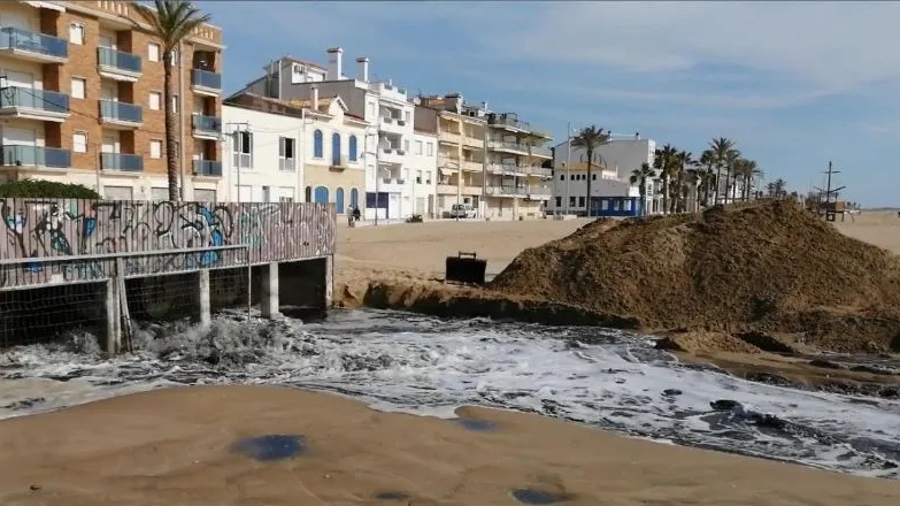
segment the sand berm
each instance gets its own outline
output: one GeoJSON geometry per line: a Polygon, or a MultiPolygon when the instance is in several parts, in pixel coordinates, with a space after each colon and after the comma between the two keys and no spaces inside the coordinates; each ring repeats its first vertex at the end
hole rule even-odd
{"type": "Polygon", "coordinates": [[[712,332],[741,338],[732,342],[704,343],[703,347],[724,348],[749,343],[769,351],[792,345],[852,353],[900,350],[900,258],[881,248],[847,237],[792,201],[771,200],[709,209],[702,213],[592,222],[567,237],[524,251],[484,289],[451,292],[423,285],[402,288],[374,284],[365,298],[368,304],[450,314],[474,313],[556,323],[595,321],[605,325],[657,332],[712,332]]]}

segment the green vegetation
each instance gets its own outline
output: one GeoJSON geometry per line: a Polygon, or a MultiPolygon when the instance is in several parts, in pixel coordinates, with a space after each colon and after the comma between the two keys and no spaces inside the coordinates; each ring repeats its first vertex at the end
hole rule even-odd
{"type": "Polygon", "coordinates": [[[100,199],[100,195],[94,190],[84,186],[76,184],[54,182],[41,180],[22,180],[0,183],[0,198],[62,198],[85,199],[100,199]]]}

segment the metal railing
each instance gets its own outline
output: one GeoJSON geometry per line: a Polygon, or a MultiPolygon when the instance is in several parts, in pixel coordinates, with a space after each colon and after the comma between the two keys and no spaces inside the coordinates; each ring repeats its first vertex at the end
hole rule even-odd
{"type": "Polygon", "coordinates": [[[104,170],[116,170],[130,172],[141,172],[144,170],[143,163],[143,157],[139,155],[119,153],[101,153],[101,168],[104,170]]]}
{"type": "Polygon", "coordinates": [[[128,103],[111,100],[100,100],[100,112],[101,116],[104,121],[119,121],[133,123],[143,123],[142,107],[137,105],[128,103]]]}
{"type": "Polygon", "coordinates": [[[50,91],[13,86],[8,86],[0,89],[0,109],[7,108],[25,108],[54,113],[70,113],[70,97],[66,94],[50,91]]]}
{"type": "Polygon", "coordinates": [[[295,170],[295,159],[291,158],[279,158],[279,170],[287,171],[291,171],[295,170]]]}
{"type": "Polygon", "coordinates": [[[140,56],[107,47],[98,47],[98,62],[100,66],[124,71],[132,73],[142,73],[142,60],[140,56]]]}
{"type": "Polygon", "coordinates": [[[2,166],[9,166],[40,167],[57,168],[71,168],[71,152],[65,149],[35,146],[15,145],[0,145],[0,151],[2,151],[2,166]]]}
{"type": "Polygon", "coordinates": [[[212,89],[218,90],[222,88],[221,79],[221,74],[215,73],[210,71],[199,69],[192,69],[192,85],[212,89]]]}
{"type": "Polygon", "coordinates": [[[220,118],[198,114],[194,114],[192,118],[192,123],[194,130],[198,131],[214,133],[220,134],[222,130],[222,122],[220,118]]]}
{"type": "Polygon", "coordinates": [[[193,171],[194,175],[203,176],[222,177],[222,163],[218,161],[208,160],[193,160],[193,171]]]}
{"type": "Polygon", "coordinates": [[[56,58],[68,58],[69,53],[68,48],[68,42],[64,39],[15,27],[5,27],[0,30],[0,49],[7,49],[28,52],[56,58]]]}

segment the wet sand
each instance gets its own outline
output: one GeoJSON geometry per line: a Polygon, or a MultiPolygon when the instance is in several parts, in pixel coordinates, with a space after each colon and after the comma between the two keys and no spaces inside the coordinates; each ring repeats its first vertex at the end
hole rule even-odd
{"type": "Polygon", "coordinates": [[[571,505],[755,505],[888,506],[900,502],[900,482],[852,477],[804,467],[620,437],[574,424],[538,416],[475,408],[461,408],[457,414],[489,430],[470,430],[454,421],[373,411],[358,403],[336,396],[270,387],[181,387],[125,396],[51,413],[0,421],[0,505],[13,506],[49,504],[71,506],[176,504],[181,505],[354,505],[377,504],[454,505],[516,505],[510,491],[521,487],[557,495],[571,505]],[[243,439],[269,435],[303,435],[304,452],[285,460],[258,461],[235,444],[243,439]]]}

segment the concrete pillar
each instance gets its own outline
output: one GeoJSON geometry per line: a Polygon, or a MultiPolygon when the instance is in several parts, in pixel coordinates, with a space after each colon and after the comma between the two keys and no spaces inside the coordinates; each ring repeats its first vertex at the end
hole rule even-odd
{"type": "Polygon", "coordinates": [[[203,269],[197,272],[198,279],[197,286],[197,300],[198,318],[200,326],[205,329],[211,325],[211,313],[210,290],[210,273],[208,269],[203,269]]]}
{"type": "Polygon", "coordinates": [[[334,275],[334,255],[330,255],[326,257],[325,277],[324,281],[325,285],[325,292],[324,308],[331,308],[333,301],[334,275]]]}
{"type": "Polygon", "coordinates": [[[121,320],[119,308],[119,297],[118,284],[116,278],[111,278],[106,281],[104,289],[105,293],[106,341],[106,349],[108,356],[115,356],[121,347],[121,340],[122,336],[121,327],[121,320]]]}
{"type": "Polygon", "coordinates": [[[280,311],[279,290],[279,262],[272,262],[267,265],[262,266],[261,293],[260,305],[261,309],[261,315],[263,318],[276,319],[281,317],[280,311]]]}

